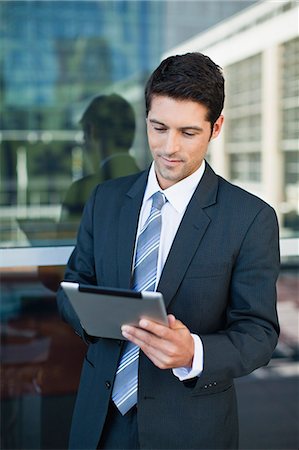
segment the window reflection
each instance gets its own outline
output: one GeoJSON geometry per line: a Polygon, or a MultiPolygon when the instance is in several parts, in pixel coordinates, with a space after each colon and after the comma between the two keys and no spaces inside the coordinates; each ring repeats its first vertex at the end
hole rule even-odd
{"type": "MultiPolygon", "coordinates": [[[[69,236],[75,235],[76,229],[82,213],[85,204],[92,190],[100,183],[112,178],[128,175],[140,171],[134,158],[130,155],[129,151],[133,143],[135,131],[135,117],[133,109],[129,103],[119,95],[113,94],[106,96],[99,96],[93,99],[84,112],[80,122],[84,136],[84,148],[83,152],[89,168],[90,173],[74,181],[67,191],[62,206],[60,220],[60,224],[69,222],[70,227],[69,236]]],[[[74,165],[76,170],[80,172],[80,161],[74,165]]]]}
{"type": "MultiPolygon", "coordinates": [[[[41,283],[38,268],[34,267],[1,270],[1,306],[0,310],[1,348],[1,449],[41,448],[62,449],[67,447],[68,432],[85,349],[85,345],[67,324],[63,323],[57,313],[55,295],[41,283]]],[[[275,431],[270,420],[264,420],[261,393],[265,396],[265,406],[271,398],[274,403],[283,395],[284,399],[273,407],[267,406],[266,416],[273,416],[274,421],[279,419],[289,431],[288,438],[292,443],[297,429],[296,415],[288,422],[287,415],[295,405],[294,391],[291,387],[295,385],[299,354],[297,322],[299,278],[295,265],[290,261],[285,261],[278,282],[278,307],[281,329],[279,342],[269,366],[237,381],[239,400],[241,435],[245,449],[252,441],[253,435],[272,443],[272,435],[275,431]],[[252,428],[252,435],[245,434],[252,428]],[[251,420],[258,416],[262,420],[251,420]],[[263,429],[259,430],[259,422],[263,429]]],[[[295,448],[287,445],[282,448],[295,448]]],[[[46,278],[50,281],[49,272],[46,278]]]]}
{"type": "MultiPolygon", "coordinates": [[[[123,2],[87,1],[53,2],[47,0],[43,2],[34,1],[1,2],[1,16],[5,24],[1,49],[3,68],[0,86],[1,100],[1,147],[0,205],[1,209],[0,226],[2,247],[22,246],[35,246],[74,243],[75,227],[70,231],[70,224],[61,223],[61,206],[66,196],[70,184],[79,177],[86,177],[94,173],[95,168],[88,164],[79,121],[89,102],[95,97],[108,95],[113,92],[124,93],[139,117],[143,115],[142,95],[136,94],[153,66],[157,64],[164,49],[162,36],[164,32],[160,25],[164,8],[163,2],[123,2]]],[[[144,125],[140,120],[139,135],[136,139],[137,145],[130,151],[138,159],[138,166],[144,167],[148,159],[145,155],[146,144],[143,135],[144,125]]],[[[134,171],[124,162],[124,169],[121,174],[134,171]]]]}
{"type": "Polygon", "coordinates": [[[57,312],[55,294],[46,289],[39,281],[37,268],[28,268],[1,271],[1,306],[0,310],[1,348],[1,448],[5,449],[38,448],[67,448],[68,429],[75,395],[77,389],[85,346],[67,325],[62,322],[57,312]],[[52,434],[50,430],[56,427],[59,431],[52,434]],[[63,414],[59,414],[59,404],[62,409],[63,414]]]}
{"type": "Polygon", "coordinates": [[[131,104],[118,94],[99,95],[90,101],[79,122],[83,130],[77,132],[77,143],[71,133],[66,133],[62,142],[52,140],[52,135],[57,133],[42,133],[43,142],[35,142],[35,136],[31,136],[31,143],[19,141],[7,144],[6,151],[9,156],[4,162],[7,172],[15,172],[17,184],[8,179],[1,194],[2,206],[7,205],[1,217],[1,238],[5,246],[12,246],[16,240],[21,245],[45,246],[50,242],[57,245],[74,243],[79,222],[85,203],[94,187],[99,183],[109,179],[134,173],[140,170],[135,159],[130,152],[134,141],[136,125],[135,112],[131,104]],[[70,137],[73,141],[67,142],[70,137]]]}

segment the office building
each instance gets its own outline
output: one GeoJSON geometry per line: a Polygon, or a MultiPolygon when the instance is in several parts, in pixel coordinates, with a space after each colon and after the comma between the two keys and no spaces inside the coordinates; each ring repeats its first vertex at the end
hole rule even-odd
{"type": "Polygon", "coordinates": [[[283,235],[288,236],[293,235],[299,227],[298,209],[299,187],[298,127],[299,111],[298,103],[299,93],[298,79],[299,75],[298,1],[272,2],[262,1],[240,13],[174,48],[165,54],[182,53],[189,51],[202,51],[223,67],[226,83],[225,125],[222,137],[212,143],[210,157],[213,167],[227,178],[268,201],[277,211],[283,235]]]}

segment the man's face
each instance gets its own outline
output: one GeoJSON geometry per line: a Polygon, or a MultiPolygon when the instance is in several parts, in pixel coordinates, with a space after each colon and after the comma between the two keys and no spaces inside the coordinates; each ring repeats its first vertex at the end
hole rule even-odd
{"type": "Polygon", "coordinates": [[[207,109],[203,104],[188,100],[176,100],[167,96],[157,95],[152,97],[151,107],[148,114],[147,121],[147,130],[149,145],[155,164],[156,175],[161,188],[165,189],[187,177],[197,170],[200,166],[206,154],[208,146],[210,140],[218,136],[222,126],[224,116],[220,116],[215,123],[211,133],[211,123],[207,119],[207,109]]]}

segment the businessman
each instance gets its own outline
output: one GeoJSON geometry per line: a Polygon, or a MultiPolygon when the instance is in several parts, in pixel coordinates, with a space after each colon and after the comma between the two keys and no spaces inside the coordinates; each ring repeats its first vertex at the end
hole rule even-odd
{"type": "Polygon", "coordinates": [[[69,260],[65,280],[112,287],[162,291],[168,313],[168,327],[143,318],[137,328],[124,324],[122,331],[125,340],[96,339],[86,334],[63,292],[59,290],[58,303],[62,315],[88,345],[75,407],[70,438],[70,449],[234,449],[238,447],[238,417],[233,379],[247,374],[268,362],[276,345],[279,329],[276,311],[276,281],[279,269],[278,230],[275,213],[272,208],[260,199],[229,183],[215,174],[204,158],[210,141],[220,134],[223,123],[224,81],[221,68],[199,52],[166,58],[149,78],[145,91],[148,142],[153,158],[152,167],[140,174],[109,181],[97,186],[86,205],[78,235],[77,245],[69,260]]]}

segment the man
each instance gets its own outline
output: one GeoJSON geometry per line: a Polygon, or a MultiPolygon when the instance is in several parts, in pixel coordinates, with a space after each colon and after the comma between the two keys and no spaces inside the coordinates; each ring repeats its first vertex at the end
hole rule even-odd
{"type": "Polygon", "coordinates": [[[210,141],[219,135],[223,122],[224,81],[220,68],[207,57],[198,52],[165,59],[151,76],[146,87],[147,130],[149,144],[154,161],[149,171],[101,184],[93,193],[85,208],[76,248],[69,261],[65,280],[124,288],[139,287],[138,277],[154,274],[148,286],[162,292],[167,306],[169,326],[163,326],[148,320],[141,320],[138,328],[126,325],[121,329],[128,343],[106,339],[96,339],[86,336],[68,301],[60,290],[58,302],[62,315],[88,343],[74,414],[70,442],[70,448],[215,449],[238,448],[238,420],[233,378],[247,374],[268,362],[276,345],[279,330],[275,305],[276,297],[275,285],[279,269],[278,234],[276,217],[273,209],[261,200],[218,177],[204,160],[210,141]],[[118,401],[121,371],[130,352],[138,363],[137,393],[127,393],[118,401]],[[157,218],[160,224],[157,264],[154,272],[149,261],[141,274],[139,268],[152,250],[151,244],[145,244],[147,251],[140,256],[140,242],[157,218]],[[132,403],[128,411],[118,412],[131,397],[132,403]],[[162,200],[159,207],[154,205],[158,195],[162,200]]]}
{"type": "MultiPolygon", "coordinates": [[[[130,155],[129,151],[133,143],[135,132],[135,115],[132,106],[122,97],[114,93],[109,95],[101,95],[94,98],[84,112],[80,121],[84,135],[84,144],[85,156],[91,173],[73,182],[66,192],[61,208],[60,220],[56,226],[56,239],[61,242],[65,240],[69,242],[76,238],[77,232],[84,206],[92,191],[96,185],[109,179],[132,174],[140,171],[134,158],[130,155]]],[[[39,266],[38,271],[39,279],[49,289],[56,292],[63,276],[64,269],[60,266],[39,266]]]]}

